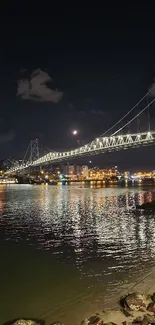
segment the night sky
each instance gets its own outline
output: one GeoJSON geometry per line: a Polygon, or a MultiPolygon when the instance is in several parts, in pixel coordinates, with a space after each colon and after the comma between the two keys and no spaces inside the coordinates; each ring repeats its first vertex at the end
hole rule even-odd
{"type": "MultiPolygon", "coordinates": [[[[54,150],[65,150],[87,142],[100,135],[126,113],[148,90],[155,76],[155,45],[154,8],[130,6],[122,7],[98,8],[90,7],[84,8],[68,7],[58,4],[57,9],[51,2],[51,6],[44,8],[43,1],[40,7],[27,6],[14,4],[10,7],[2,8],[0,16],[1,41],[0,46],[0,67],[1,71],[0,78],[0,159],[10,158],[22,158],[30,140],[37,137],[42,148],[54,150]],[[74,128],[80,132],[77,138],[72,135],[74,128]]],[[[117,165],[124,169],[135,169],[142,168],[146,170],[155,168],[155,146],[131,151],[103,155],[91,159],[95,165],[106,166],[117,165]]],[[[151,109],[151,130],[155,129],[155,104],[151,109]]],[[[142,129],[146,118],[145,115],[142,120],[142,129]]]]}

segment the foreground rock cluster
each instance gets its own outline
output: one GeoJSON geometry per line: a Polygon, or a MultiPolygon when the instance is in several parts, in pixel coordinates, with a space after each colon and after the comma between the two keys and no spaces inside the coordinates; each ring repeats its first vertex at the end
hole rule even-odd
{"type": "MultiPolygon", "coordinates": [[[[5,323],[4,325],[45,325],[45,322],[41,320],[37,320],[23,319],[18,319],[18,320],[5,323]]],[[[53,325],[65,325],[59,322],[55,322],[55,323],[50,324],[53,325]]]]}
{"type": "MultiPolygon", "coordinates": [[[[125,296],[120,299],[120,308],[115,310],[111,309],[103,310],[100,314],[93,315],[87,319],[81,322],[81,325],[139,325],[155,325],[155,293],[152,295],[148,295],[138,292],[134,292],[125,296]]],[[[37,320],[20,319],[15,321],[9,322],[3,325],[45,325],[45,321],[37,320]]],[[[50,325],[64,325],[60,322],[56,322],[50,325]]]]}
{"type": "Polygon", "coordinates": [[[121,325],[119,324],[126,325],[151,325],[149,324],[155,325],[155,293],[152,295],[147,295],[142,293],[136,292],[126,295],[120,299],[120,304],[121,308],[116,310],[108,309],[110,310],[105,310],[101,313],[96,315],[94,315],[89,318],[84,320],[81,324],[82,325],[121,325]]]}
{"type": "Polygon", "coordinates": [[[42,324],[37,321],[22,319],[18,319],[20,320],[13,321],[10,323],[7,324],[9,325],[40,325],[42,324]]]}

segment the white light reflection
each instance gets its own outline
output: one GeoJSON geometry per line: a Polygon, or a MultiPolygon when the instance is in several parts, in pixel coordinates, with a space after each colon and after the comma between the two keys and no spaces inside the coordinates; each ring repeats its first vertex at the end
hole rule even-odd
{"type": "Polygon", "coordinates": [[[21,187],[20,190],[8,190],[7,195],[9,199],[5,204],[6,197],[2,197],[1,200],[4,204],[2,208],[4,212],[7,211],[7,216],[4,218],[0,218],[0,227],[6,230],[5,234],[7,239],[13,238],[16,240],[23,240],[25,237],[29,242],[44,250],[49,249],[59,260],[70,261],[75,264],[81,270],[86,261],[91,264],[100,263],[103,267],[104,272],[108,272],[112,266],[117,268],[120,264],[125,268],[129,268],[130,263],[132,268],[142,263],[141,257],[148,262],[155,257],[155,220],[154,215],[134,211],[135,205],[153,198],[152,191],[146,192],[140,189],[124,189],[104,188],[100,189],[80,188],[75,188],[67,186],[58,187],[48,186],[38,187],[21,187]],[[108,268],[104,265],[108,265],[108,268]]]}

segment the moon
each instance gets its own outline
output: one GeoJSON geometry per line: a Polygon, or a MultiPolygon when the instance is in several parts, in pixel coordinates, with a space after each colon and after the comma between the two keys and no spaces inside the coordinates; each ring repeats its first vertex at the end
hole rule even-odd
{"type": "Polygon", "coordinates": [[[73,130],[72,134],[73,132],[73,135],[77,135],[78,133],[78,131],[77,130],[73,130]]]}

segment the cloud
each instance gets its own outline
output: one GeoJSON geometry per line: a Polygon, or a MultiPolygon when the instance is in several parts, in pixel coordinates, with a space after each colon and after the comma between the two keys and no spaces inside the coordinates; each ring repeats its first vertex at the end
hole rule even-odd
{"type": "Polygon", "coordinates": [[[92,109],[91,112],[93,114],[100,115],[104,115],[104,112],[100,110],[98,110],[92,109]]]}
{"type": "Polygon", "coordinates": [[[9,142],[13,140],[15,136],[15,132],[12,130],[8,131],[10,132],[0,133],[0,141],[1,145],[2,143],[6,143],[9,142]]]}
{"type": "Polygon", "coordinates": [[[33,71],[29,79],[25,78],[26,79],[21,79],[18,81],[17,90],[17,96],[20,96],[21,99],[26,100],[31,100],[39,102],[49,102],[58,103],[62,97],[64,93],[57,90],[55,90],[51,89],[49,84],[52,80],[50,76],[45,72],[39,69],[33,71]]]}
{"type": "Polygon", "coordinates": [[[77,140],[77,144],[80,146],[82,146],[86,144],[87,142],[83,140],[77,140]]]}
{"type": "MultiPolygon", "coordinates": [[[[91,111],[90,109],[91,114],[100,115],[101,116],[102,115],[103,117],[104,113],[104,112],[100,110],[91,109],[91,111]]],[[[81,110],[77,112],[82,115],[83,115],[87,114],[87,111],[81,110]]]]}

